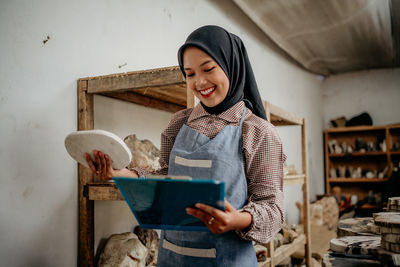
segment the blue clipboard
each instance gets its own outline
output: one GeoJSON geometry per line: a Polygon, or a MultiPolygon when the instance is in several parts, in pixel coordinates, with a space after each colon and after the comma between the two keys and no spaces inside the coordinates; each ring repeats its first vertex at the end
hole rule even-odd
{"type": "Polygon", "coordinates": [[[186,213],[186,207],[193,207],[197,203],[201,203],[212,206],[221,210],[225,210],[225,205],[224,201],[225,195],[225,182],[205,179],[195,179],[191,180],[168,178],[136,178],[114,177],[113,180],[133,213],[140,226],[144,228],[155,229],[174,230],[197,231],[209,231],[202,221],[186,213]]]}

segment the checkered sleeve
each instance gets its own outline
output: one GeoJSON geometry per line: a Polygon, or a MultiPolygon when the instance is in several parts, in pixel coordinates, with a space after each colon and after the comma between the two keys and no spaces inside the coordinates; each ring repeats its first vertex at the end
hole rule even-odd
{"type": "Polygon", "coordinates": [[[245,163],[245,168],[248,185],[248,201],[241,211],[249,212],[252,216],[252,223],[248,228],[240,231],[236,231],[238,235],[244,239],[256,241],[260,243],[267,243],[281,228],[283,220],[283,165],[286,159],[286,155],[284,154],[281,141],[274,126],[268,122],[252,116],[243,127],[243,144],[245,163]]]}

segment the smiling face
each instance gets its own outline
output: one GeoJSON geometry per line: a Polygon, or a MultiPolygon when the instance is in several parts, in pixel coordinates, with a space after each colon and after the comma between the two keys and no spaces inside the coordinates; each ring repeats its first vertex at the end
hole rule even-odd
{"type": "Polygon", "coordinates": [[[187,87],[191,89],[196,97],[207,107],[214,107],[222,102],[225,98],[229,90],[229,80],[222,68],[206,53],[200,49],[195,47],[189,47],[185,49],[183,56],[184,68],[186,76],[187,87]]]}

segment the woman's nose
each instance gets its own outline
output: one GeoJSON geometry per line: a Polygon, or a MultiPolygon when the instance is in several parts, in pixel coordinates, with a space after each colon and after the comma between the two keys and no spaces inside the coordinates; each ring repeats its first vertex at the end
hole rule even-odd
{"type": "Polygon", "coordinates": [[[201,75],[198,75],[196,78],[196,86],[197,88],[201,88],[205,83],[206,85],[206,79],[203,79],[205,78],[201,75]]]}

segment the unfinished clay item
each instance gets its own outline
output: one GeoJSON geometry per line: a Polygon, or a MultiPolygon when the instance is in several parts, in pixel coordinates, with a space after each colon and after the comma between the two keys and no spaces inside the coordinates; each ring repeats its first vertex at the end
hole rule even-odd
{"type": "Polygon", "coordinates": [[[147,254],[147,248],[143,245],[135,234],[129,232],[127,233],[117,234],[111,235],[102,253],[101,253],[98,265],[100,267],[112,267],[116,266],[133,267],[145,267],[145,261],[147,254]]]}
{"type": "Polygon", "coordinates": [[[391,233],[396,234],[400,234],[400,228],[387,226],[380,226],[380,230],[381,234],[391,233]]]}
{"type": "Polygon", "coordinates": [[[284,244],[285,241],[282,233],[278,233],[274,236],[273,241],[274,239],[274,249],[276,249],[284,244]]]}
{"type": "Polygon", "coordinates": [[[141,140],[137,138],[135,134],[124,137],[124,141],[129,148],[133,156],[133,161],[129,164],[128,168],[140,167],[150,170],[148,171],[152,171],[159,170],[160,166],[158,161],[160,157],[160,151],[151,141],[147,140],[141,140]]]}
{"type": "Polygon", "coordinates": [[[337,178],[337,172],[335,168],[331,167],[329,172],[330,176],[330,178],[337,178]]]}
{"type": "Polygon", "coordinates": [[[258,262],[262,262],[266,261],[267,257],[267,248],[264,246],[259,244],[255,244],[254,247],[257,259],[258,262]]]}
{"type": "Polygon", "coordinates": [[[400,254],[389,251],[384,249],[380,249],[379,251],[378,249],[378,258],[381,263],[381,266],[400,266],[400,254]]]}
{"type": "Polygon", "coordinates": [[[382,240],[381,244],[383,249],[396,253],[400,253],[400,243],[391,243],[384,240],[382,240]]]}
{"type": "Polygon", "coordinates": [[[105,154],[109,155],[113,162],[112,165],[114,169],[121,169],[127,166],[132,159],[132,155],[129,149],[121,139],[113,133],[102,130],[90,130],[86,131],[78,131],[70,133],[65,139],[65,147],[71,157],[78,162],[87,167],[89,167],[86,161],[85,153],[89,153],[94,161],[93,150],[101,151],[105,154]]]}
{"type": "Polygon", "coordinates": [[[399,228],[400,230],[400,214],[396,212],[392,214],[394,215],[389,214],[376,216],[374,219],[376,225],[380,226],[394,228],[399,228]]]}
{"type": "MultiPolygon", "coordinates": [[[[324,225],[327,225],[329,230],[334,229],[337,227],[339,216],[339,207],[336,200],[334,196],[324,197],[316,202],[309,205],[310,209],[310,221],[315,223],[317,220],[320,224],[320,216],[321,216],[320,212],[315,211],[320,211],[320,207],[322,204],[322,220],[324,225]]],[[[299,222],[302,223],[304,211],[303,210],[303,206],[300,202],[296,202],[296,206],[298,207],[299,211],[299,222]]]]}
{"type": "Polygon", "coordinates": [[[337,233],[338,237],[367,235],[367,236],[376,235],[376,233],[370,231],[371,227],[368,227],[368,224],[373,223],[373,218],[371,217],[364,217],[362,218],[350,218],[342,220],[339,221],[338,225],[338,229],[337,233]]]}
{"type": "Polygon", "coordinates": [[[381,236],[346,236],[341,238],[332,239],[330,242],[330,249],[335,252],[339,253],[357,255],[376,255],[378,254],[377,250],[381,247],[381,236]]]}
{"type": "Polygon", "coordinates": [[[291,243],[298,237],[298,233],[289,226],[288,224],[284,223],[283,222],[281,231],[282,233],[283,239],[282,244],[286,244],[291,243]]]}
{"type": "Polygon", "coordinates": [[[346,177],[346,166],[342,165],[339,165],[339,176],[342,178],[346,177]]]}
{"type": "Polygon", "coordinates": [[[400,234],[385,233],[387,234],[382,234],[382,240],[386,241],[390,243],[399,243],[400,245],[400,234]]]}
{"type": "Polygon", "coordinates": [[[400,197],[392,197],[388,199],[387,207],[388,211],[400,211],[400,197]]]}
{"type": "Polygon", "coordinates": [[[377,213],[373,213],[373,217],[374,219],[378,217],[390,217],[394,215],[400,215],[400,212],[379,212],[377,213]]]}
{"type": "Polygon", "coordinates": [[[148,251],[148,254],[146,258],[146,266],[157,266],[157,259],[158,253],[159,239],[158,235],[156,231],[151,229],[145,229],[139,226],[135,227],[134,232],[138,237],[144,246],[145,245],[148,251]]]}
{"type": "Polygon", "coordinates": [[[382,267],[381,263],[377,260],[358,258],[344,257],[340,256],[336,256],[332,254],[325,254],[322,261],[322,266],[325,267],[344,267],[342,266],[351,267],[382,267]]]}

